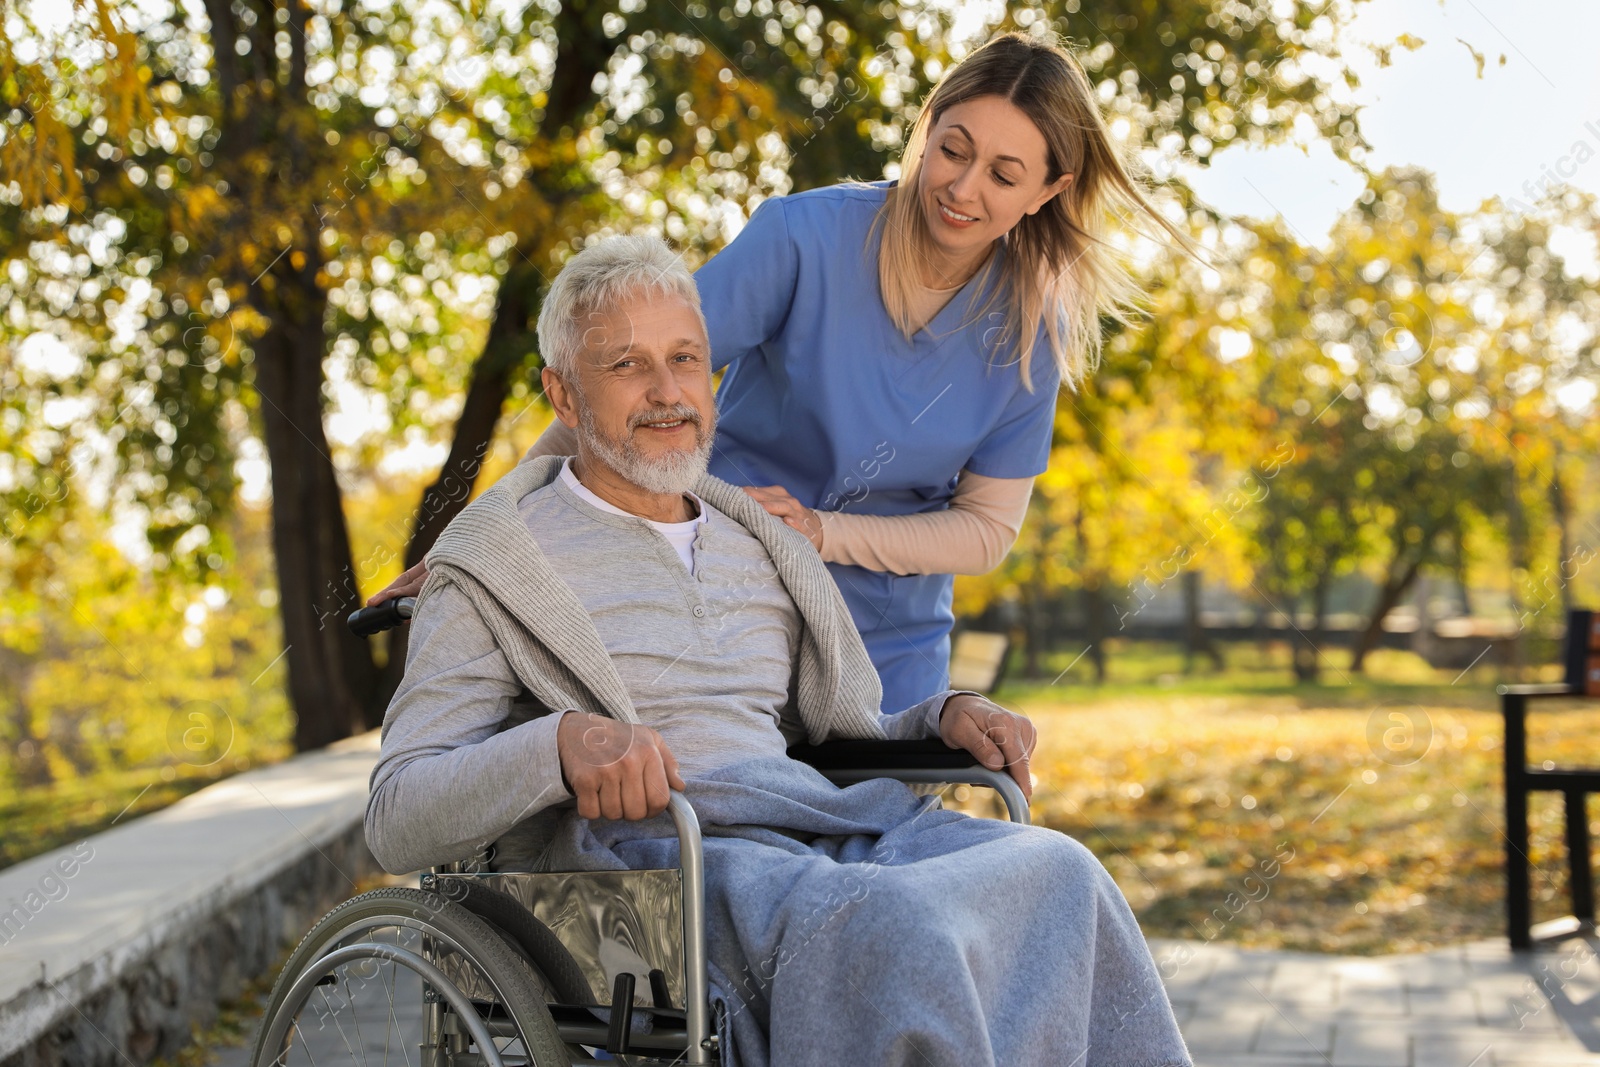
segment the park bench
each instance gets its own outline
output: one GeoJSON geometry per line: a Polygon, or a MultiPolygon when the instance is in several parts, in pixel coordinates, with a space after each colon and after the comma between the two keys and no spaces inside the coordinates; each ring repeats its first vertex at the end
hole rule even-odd
{"type": "Polygon", "coordinates": [[[951,655],[950,672],[950,688],[987,694],[993,692],[999,685],[1003,675],[1009,648],[1009,638],[1003,634],[970,630],[964,630],[955,637],[951,655]]]}
{"type": "MultiPolygon", "coordinates": [[[[1557,698],[1600,697],[1600,611],[1575,611],[1570,614],[1565,654],[1566,674],[1564,683],[1545,685],[1501,685],[1497,690],[1501,697],[1505,731],[1504,758],[1508,934],[1513,949],[1530,948],[1533,944],[1528,820],[1528,793],[1536,791],[1558,791],[1564,796],[1565,838],[1573,922],[1578,928],[1593,929],[1595,917],[1594,893],[1586,799],[1590,793],[1600,792],[1600,768],[1576,768],[1530,767],[1527,758],[1526,716],[1529,701],[1557,698]]],[[[1571,932],[1565,925],[1557,936],[1571,932]]]]}

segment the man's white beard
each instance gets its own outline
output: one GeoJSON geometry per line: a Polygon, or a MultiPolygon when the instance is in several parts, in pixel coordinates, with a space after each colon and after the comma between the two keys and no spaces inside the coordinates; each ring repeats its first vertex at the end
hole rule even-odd
{"type": "Polygon", "coordinates": [[[581,441],[594,456],[626,481],[648,492],[659,494],[679,494],[689,491],[707,471],[714,437],[714,415],[707,419],[695,408],[681,404],[668,408],[658,409],[630,418],[626,434],[619,440],[609,438],[599,429],[587,405],[580,405],[578,433],[581,441]],[[660,457],[648,457],[638,449],[631,432],[644,422],[657,422],[671,419],[686,419],[695,427],[697,445],[691,450],[675,449],[660,457]]]}

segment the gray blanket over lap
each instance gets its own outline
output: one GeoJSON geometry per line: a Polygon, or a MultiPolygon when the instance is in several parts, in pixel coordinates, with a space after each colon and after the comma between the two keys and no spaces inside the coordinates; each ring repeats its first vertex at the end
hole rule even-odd
{"type": "MultiPolygon", "coordinates": [[[[704,836],[711,983],[725,1063],[746,1067],[801,1065],[1017,1065],[1162,1067],[1190,1063],[1149,951],[1122,895],[1102,865],[1082,845],[1054,831],[968,817],[942,808],[896,781],[879,780],[839,789],[809,767],[783,757],[740,762],[687,784],[704,836]]],[[[667,816],[636,822],[582,819],[571,813],[563,822],[546,858],[554,869],[642,869],[677,866],[678,845],[667,816]]]]}

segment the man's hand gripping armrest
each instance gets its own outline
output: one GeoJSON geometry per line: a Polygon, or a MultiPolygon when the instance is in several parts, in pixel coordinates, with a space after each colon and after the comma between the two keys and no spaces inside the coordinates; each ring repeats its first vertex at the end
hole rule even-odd
{"type": "Polygon", "coordinates": [[[557,747],[564,783],[576,799],[579,816],[590,819],[598,818],[635,820],[653,816],[667,809],[671,791],[685,789],[676,760],[659,734],[646,726],[626,724],[610,717],[568,710],[557,727],[557,747]]]}
{"type": "Polygon", "coordinates": [[[941,738],[949,747],[968,751],[984,766],[992,770],[1007,769],[1027,798],[1031,800],[1032,783],[1029,771],[1029,760],[1036,743],[1036,729],[1027,717],[1005,710],[987,699],[968,693],[957,693],[946,700],[940,714],[939,728],[941,738]]]}

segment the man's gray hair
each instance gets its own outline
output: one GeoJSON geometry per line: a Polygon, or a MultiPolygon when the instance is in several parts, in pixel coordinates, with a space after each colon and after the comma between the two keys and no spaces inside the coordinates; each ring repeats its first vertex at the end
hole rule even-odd
{"type": "Polygon", "coordinates": [[[608,311],[626,298],[645,293],[679,297],[694,311],[704,330],[699,295],[692,276],[680,257],[660,238],[652,235],[615,235],[592,243],[569,259],[545,295],[537,324],[538,343],[545,365],[574,385],[577,357],[585,348],[586,319],[591,313],[608,311]]]}

